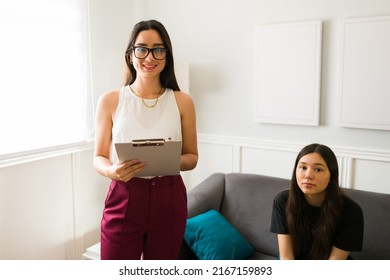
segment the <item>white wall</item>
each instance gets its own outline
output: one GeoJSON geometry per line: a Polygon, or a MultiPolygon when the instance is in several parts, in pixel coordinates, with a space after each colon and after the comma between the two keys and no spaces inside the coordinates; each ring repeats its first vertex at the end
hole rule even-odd
{"type": "Polygon", "coordinates": [[[119,88],[122,84],[124,76],[124,70],[125,64],[124,57],[125,51],[132,27],[139,21],[143,19],[146,12],[147,1],[139,0],[117,0],[113,1],[101,0],[89,0],[90,34],[91,62],[92,72],[91,70],[93,92],[96,100],[104,92],[119,88]]]}
{"type": "MultiPolygon", "coordinates": [[[[343,184],[349,187],[385,192],[389,192],[390,133],[386,131],[339,128],[336,121],[339,42],[339,23],[343,18],[390,15],[390,1],[386,0],[211,0],[90,0],[92,68],[93,92],[96,100],[102,92],[120,87],[123,75],[123,55],[132,26],[141,19],[155,18],[163,22],[170,33],[174,48],[176,61],[187,61],[190,66],[190,92],[196,103],[199,136],[200,160],[197,169],[183,174],[189,189],[213,172],[249,172],[288,177],[295,155],[302,145],[316,141],[335,147],[341,166],[343,184]],[[323,40],[321,102],[321,127],[311,127],[260,124],[253,121],[253,105],[255,90],[255,27],[262,24],[292,22],[305,20],[323,20],[323,40]],[[236,50],[247,48],[247,56],[239,56],[236,50]]],[[[93,148],[84,149],[8,166],[0,163],[0,259],[80,259],[86,247],[98,242],[99,237],[101,213],[108,182],[94,171],[92,165],[93,148]]]]}

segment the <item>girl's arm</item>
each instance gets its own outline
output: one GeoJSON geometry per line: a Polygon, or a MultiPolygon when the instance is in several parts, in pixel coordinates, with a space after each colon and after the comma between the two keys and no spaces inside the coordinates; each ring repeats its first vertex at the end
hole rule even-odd
{"type": "Polygon", "coordinates": [[[278,245],[279,249],[280,260],[291,260],[295,259],[294,253],[293,251],[293,247],[290,235],[288,234],[278,234],[277,237],[278,241],[278,245]]]}
{"type": "Polygon", "coordinates": [[[195,107],[191,96],[185,93],[179,92],[175,92],[175,95],[179,109],[181,117],[182,135],[182,153],[180,167],[181,171],[190,170],[194,169],[196,167],[198,159],[197,137],[196,122],[196,118],[195,107]]]}
{"type": "Polygon", "coordinates": [[[345,251],[337,248],[338,247],[333,246],[329,257],[329,260],[346,260],[348,257],[350,253],[349,251],[345,251]]]}

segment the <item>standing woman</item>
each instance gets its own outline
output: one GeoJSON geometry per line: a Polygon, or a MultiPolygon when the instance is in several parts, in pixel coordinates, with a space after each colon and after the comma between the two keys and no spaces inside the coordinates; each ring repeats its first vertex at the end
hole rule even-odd
{"type": "Polygon", "coordinates": [[[362,208],[344,193],[339,185],[337,158],[331,149],[324,145],[318,144],[312,144],[303,148],[297,157],[292,177],[290,190],[282,191],[275,197],[274,201],[271,225],[271,231],[277,234],[280,259],[349,259],[351,251],[362,251],[364,224],[362,208]]]}
{"type": "Polygon", "coordinates": [[[165,28],[158,20],[141,21],[134,26],[125,55],[127,68],[124,86],[118,90],[105,93],[99,98],[96,117],[96,136],[94,166],[98,173],[112,179],[105,203],[101,225],[101,259],[176,259],[183,239],[187,215],[187,206],[186,189],[180,175],[143,178],[136,177],[138,172],[144,168],[146,164],[134,159],[120,165],[113,144],[119,142],[129,142],[134,139],[157,138],[182,141],[182,153],[180,163],[181,171],[194,169],[197,165],[198,157],[195,107],[191,96],[180,91],[174,72],[174,62],[171,41],[165,28]]]}

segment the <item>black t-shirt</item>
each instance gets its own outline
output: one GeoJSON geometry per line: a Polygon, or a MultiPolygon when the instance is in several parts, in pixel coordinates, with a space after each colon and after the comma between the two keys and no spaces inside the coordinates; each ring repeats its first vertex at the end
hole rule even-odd
{"type": "MultiPolygon", "coordinates": [[[[343,207],[343,211],[334,236],[333,239],[333,245],[339,249],[347,251],[361,251],[363,243],[364,221],[362,209],[358,204],[349,197],[345,196],[343,207]]],[[[286,209],[289,190],[285,190],[276,195],[274,199],[271,223],[271,232],[278,234],[289,234],[286,222],[286,209]]],[[[321,208],[312,206],[307,203],[306,207],[309,220],[310,220],[310,224],[315,224],[319,217],[321,208]]]]}

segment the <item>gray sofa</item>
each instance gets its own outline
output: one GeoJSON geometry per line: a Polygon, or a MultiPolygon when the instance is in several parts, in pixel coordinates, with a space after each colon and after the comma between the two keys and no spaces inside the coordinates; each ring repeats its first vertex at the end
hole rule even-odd
{"type": "MultiPolygon", "coordinates": [[[[216,172],[206,179],[188,193],[188,214],[190,218],[212,209],[219,211],[244,237],[252,246],[256,253],[248,259],[275,259],[278,254],[278,249],[276,235],[270,232],[270,225],[273,199],[278,192],[289,188],[290,180],[260,175],[236,173],[225,174],[216,172]]],[[[363,209],[365,224],[363,252],[351,252],[352,258],[365,260],[376,259],[385,259],[390,260],[390,194],[385,194],[349,189],[345,189],[346,194],[356,201],[363,209]]],[[[178,259],[197,259],[195,255],[184,241],[178,259]]]]}

